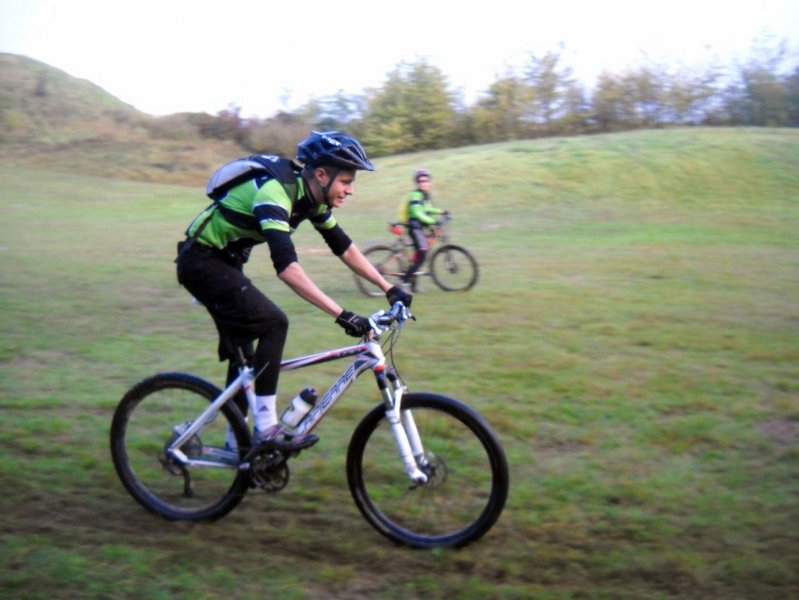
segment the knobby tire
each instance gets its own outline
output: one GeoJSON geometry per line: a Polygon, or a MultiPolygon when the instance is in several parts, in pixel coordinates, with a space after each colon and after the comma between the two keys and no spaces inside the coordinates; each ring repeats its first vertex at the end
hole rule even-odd
{"type": "Polygon", "coordinates": [[[355,503],[364,517],[378,532],[397,543],[415,548],[460,547],[479,539],[495,524],[505,505],[509,487],[508,465],[502,445],[488,423],[474,410],[454,399],[430,393],[409,393],[402,398],[402,410],[410,410],[416,423],[429,463],[430,478],[427,483],[414,487],[404,469],[383,405],[377,406],[366,415],[354,432],[349,445],[347,459],[348,484],[355,503]]]}
{"type": "Polygon", "coordinates": [[[476,259],[463,247],[451,244],[447,244],[436,250],[430,259],[430,267],[431,275],[435,283],[444,291],[466,291],[474,287],[478,279],[478,267],[476,259]]]}
{"type": "MultiPolygon", "coordinates": [[[[176,436],[174,428],[198,416],[221,392],[216,386],[200,378],[185,373],[162,373],[139,382],[125,394],[115,411],[110,432],[110,441],[113,463],[121,482],[134,499],[146,509],[169,520],[192,521],[216,519],[225,515],[238,505],[249,487],[249,472],[238,470],[235,465],[183,469],[166,456],[165,448],[176,436]]],[[[183,451],[191,457],[200,458],[224,448],[228,427],[233,430],[240,452],[233,454],[233,462],[239,462],[250,443],[249,432],[241,414],[232,402],[227,402],[213,421],[184,444],[183,451]]]]}

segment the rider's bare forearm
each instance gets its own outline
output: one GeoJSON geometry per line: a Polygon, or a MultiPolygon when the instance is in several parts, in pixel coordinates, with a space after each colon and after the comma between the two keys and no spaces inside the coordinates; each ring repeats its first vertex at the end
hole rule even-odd
{"type": "Polygon", "coordinates": [[[298,295],[307,301],[335,318],[339,316],[343,310],[337,303],[323,292],[307,275],[298,262],[292,262],[277,276],[284,282],[298,295]]]}
{"type": "Polygon", "coordinates": [[[361,252],[353,242],[348,249],[341,255],[341,259],[353,272],[369,281],[379,287],[386,293],[393,285],[385,280],[376,269],[361,252]]]}

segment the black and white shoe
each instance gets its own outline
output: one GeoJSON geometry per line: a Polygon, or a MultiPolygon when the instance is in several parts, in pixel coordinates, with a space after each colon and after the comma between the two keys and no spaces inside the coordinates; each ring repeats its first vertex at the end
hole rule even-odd
{"type": "Polygon", "coordinates": [[[308,434],[297,436],[292,436],[284,432],[280,423],[269,428],[262,432],[256,429],[252,439],[253,447],[262,446],[267,446],[283,452],[288,452],[302,450],[310,447],[314,445],[319,441],[319,437],[314,434],[308,434]]]}

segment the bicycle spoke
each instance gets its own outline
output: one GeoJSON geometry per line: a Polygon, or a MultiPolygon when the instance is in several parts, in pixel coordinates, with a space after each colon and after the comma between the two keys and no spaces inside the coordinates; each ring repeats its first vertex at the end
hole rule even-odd
{"type": "Polygon", "coordinates": [[[183,444],[181,450],[190,459],[202,460],[214,465],[192,467],[181,463],[166,451],[197,415],[203,411],[215,394],[215,390],[205,390],[188,384],[179,377],[168,380],[162,376],[153,383],[144,383],[134,388],[121,403],[112,426],[112,452],[115,466],[123,482],[133,496],[148,509],[172,519],[194,519],[211,518],[229,511],[237,502],[247,478],[237,470],[238,453],[225,448],[229,420],[221,414],[183,444]]]}
{"type": "Polygon", "coordinates": [[[474,286],[477,281],[478,274],[476,260],[464,249],[458,246],[446,245],[439,250],[431,257],[431,274],[437,285],[446,291],[465,291],[474,286]]]}
{"type": "Polygon", "coordinates": [[[382,533],[393,539],[415,546],[462,545],[482,535],[494,522],[502,509],[507,488],[506,472],[502,468],[504,457],[496,447],[482,439],[448,407],[434,402],[419,402],[413,409],[412,413],[425,448],[424,472],[430,477],[425,484],[413,485],[402,467],[394,437],[387,421],[383,418],[368,435],[368,439],[353,443],[362,448],[353,451],[352,462],[356,460],[355,454],[360,453],[359,473],[352,464],[356,501],[367,519],[382,533]]]}

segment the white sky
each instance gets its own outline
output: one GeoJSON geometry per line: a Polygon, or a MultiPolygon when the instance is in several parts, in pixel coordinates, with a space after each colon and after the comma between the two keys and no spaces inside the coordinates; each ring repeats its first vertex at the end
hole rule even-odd
{"type": "Polygon", "coordinates": [[[565,65],[591,87],[602,68],[617,74],[648,59],[672,65],[700,67],[716,60],[725,66],[750,56],[753,42],[767,38],[774,49],[780,40],[786,40],[795,65],[799,48],[799,0],[673,0],[658,3],[644,0],[552,0],[548,3],[525,0],[458,1],[304,0],[192,0],[0,0],[0,51],[31,57],[96,84],[128,104],[153,115],[190,111],[218,112],[233,103],[242,107],[242,115],[268,117],[280,109],[294,110],[313,97],[360,93],[364,88],[381,86],[400,62],[425,58],[445,74],[453,90],[460,91],[470,105],[492,82],[512,69],[519,70],[531,52],[539,56],[550,50],[560,51],[565,65]]]}

